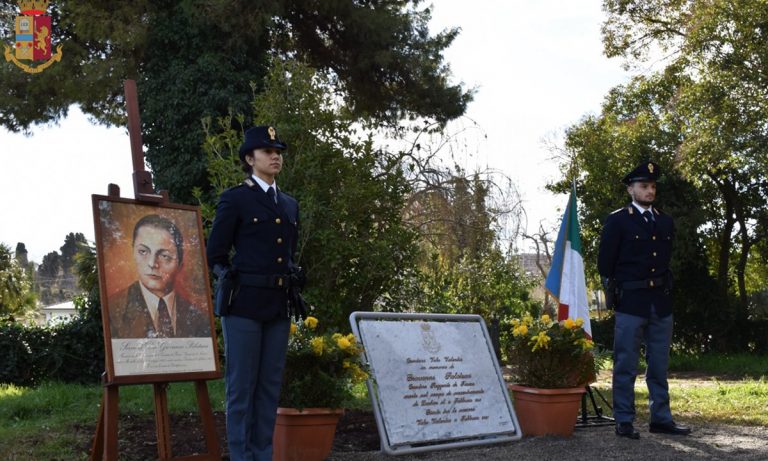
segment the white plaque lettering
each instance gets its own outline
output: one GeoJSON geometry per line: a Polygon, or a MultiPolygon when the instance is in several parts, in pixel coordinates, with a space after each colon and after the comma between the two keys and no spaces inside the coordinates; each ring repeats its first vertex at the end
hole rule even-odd
{"type": "Polygon", "coordinates": [[[389,444],[393,446],[438,441],[445,441],[497,434],[519,434],[512,407],[482,323],[478,321],[386,320],[360,319],[358,323],[359,333],[367,354],[376,388],[380,410],[389,444]]]}

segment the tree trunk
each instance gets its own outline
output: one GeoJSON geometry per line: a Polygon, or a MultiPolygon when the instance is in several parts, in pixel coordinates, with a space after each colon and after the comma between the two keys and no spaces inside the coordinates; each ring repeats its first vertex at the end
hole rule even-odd
{"type": "Polygon", "coordinates": [[[741,252],[736,267],[737,282],[738,286],[739,305],[739,309],[738,313],[740,318],[746,319],[748,312],[748,300],[746,288],[745,277],[746,268],[748,260],[749,253],[754,242],[752,240],[749,235],[749,231],[746,224],[746,219],[741,211],[739,206],[738,218],[740,227],[739,236],[740,234],[741,252]]]}
{"type": "Polygon", "coordinates": [[[729,278],[730,255],[732,247],[732,235],[736,220],[734,216],[735,211],[734,202],[734,196],[735,192],[730,182],[717,180],[720,178],[712,177],[721,193],[725,205],[725,209],[723,213],[724,223],[723,229],[720,236],[720,244],[718,264],[717,279],[718,287],[721,295],[726,299],[728,294],[729,278]]]}

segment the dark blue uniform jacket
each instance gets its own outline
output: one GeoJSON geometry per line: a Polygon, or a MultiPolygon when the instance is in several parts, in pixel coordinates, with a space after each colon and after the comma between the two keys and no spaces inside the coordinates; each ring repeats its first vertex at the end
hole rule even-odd
{"type": "Polygon", "coordinates": [[[655,226],[653,230],[647,224],[642,216],[632,204],[616,211],[609,215],[603,228],[598,255],[598,270],[601,276],[615,279],[621,289],[623,282],[641,282],[660,278],[665,279],[664,285],[651,287],[632,289],[622,289],[616,311],[645,317],[649,317],[651,304],[655,307],[658,316],[664,317],[672,313],[672,304],[669,292],[671,279],[670,263],[674,233],[674,224],[671,217],[654,208],[655,226]]]}
{"type": "MultiPolygon", "coordinates": [[[[207,260],[210,267],[217,264],[234,267],[238,273],[266,275],[285,275],[292,264],[298,241],[299,211],[298,201],[279,190],[277,204],[273,202],[260,186],[251,181],[249,185],[243,184],[227,190],[221,195],[207,246],[207,260]],[[234,251],[230,261],[230,252],[233,247],[234,251]]],[[[230,314],[265,321],[287,313],[287,292],[285,288],[275,287],[271,288],[250,286],[241,286],[230,308],[230,314]]]]}

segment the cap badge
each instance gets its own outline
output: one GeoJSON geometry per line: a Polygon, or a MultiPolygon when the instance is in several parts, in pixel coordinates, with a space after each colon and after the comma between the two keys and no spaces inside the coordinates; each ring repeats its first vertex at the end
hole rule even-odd
{"type": "Polygon", "coordinates": [[[275,141],[276,137],[276,132],[274,128],[270,126],[267,130],[271,141],[275,141]]]}
{"type": "Polygon", "coordinates": [[[652,163],[649,163],[648,165],[648,169],[651,174],[653,173],[654,169],[654,167],[652,163]]]}

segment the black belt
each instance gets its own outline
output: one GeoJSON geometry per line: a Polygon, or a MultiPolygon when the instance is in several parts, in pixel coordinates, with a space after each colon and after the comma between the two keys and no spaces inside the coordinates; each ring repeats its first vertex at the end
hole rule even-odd
{"type": "Polygon", "coordinates": [[[666,281],[666,277],[660,277],[656,278],[650,278],[645,280],[635,281],[627,281],[619,283],[621,289],[628,290],[642,289],[649,288],[661,287],[665,285],[666,281]]]}
{"type": "Polygon", "coordinates": [[[254,274],[238,273],[238,280],[241,286],[247,286],[265,288],[288,288],[290,283],[290,277],[287,275],[266,275],[254,274]]]}

